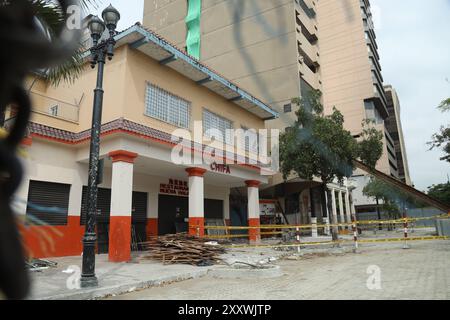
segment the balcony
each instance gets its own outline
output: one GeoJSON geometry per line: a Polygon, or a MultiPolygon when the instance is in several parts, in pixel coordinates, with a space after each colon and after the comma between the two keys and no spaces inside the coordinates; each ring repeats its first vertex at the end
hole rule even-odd
{"type": "Polygon", "coordinates": [[[306,2],[308,1],[300,0],[295,1],[298,3],[298,4],[309,18],[313,19],[316,17],[316,13],[314,9],[309,5],[306,2]]]}
{"type": "Polygon", "coordinates": [[[306,62],[310,65],[316,67],[320,66],[319,65],[319,54],[317,46],[314,45],[310,43],[306,37],[300,32],[298,35],[298,48],[300,55],[304,57],[306,62]]]}
{"type": "Polygon", "coordinates": [[[382,85],[384,83],[384,79],[377,65],[372,58],[369,58],[369,59],[371,63],[371,68],[373,76],[375,77],[378,83],[382,85]]]}
{"type": "Polygon", "coordinates": [[[68,121],[73,122],[79,122],[79,106],[74,104],[69,103],[61,100],[51,98],[47,96],[35,92],[31,92],[30,96],[32,103],[33,108],[33,112],[46,115],[68,121]]]}
{"type": "Polygon", "coordinates": [[[372,67],[375,68],[381,73],[382,69],[379,61],[376,57],[372,52],[369,52],[369,58],[371,62],[372,67]]]}
{"type": "Polygon", "coordinates": [[[308,84],[313,88],[316,89],[320,89],[321,85],[319,73],[313,72],[305,63],[302,58],[300,58],[299,63],[299,67],[300,77],[308,84]]]}
{"type": "Polygon", "coordinates": [[[387,109],[387,103],[383,87],[379,88],[379,84],[375,83],[374,84],[374,92],[373,97],[372,97],[366,100],[370,101],[374,101],[373,102],[378,111],[381,115],[383,119],[386,119],[389,115],[389,113],[387,109]]]}
{"type": "Polygon", "coordinates": [[[296,22],[304,36],[309,40],[309,42],[313,43],[318,40],[317,33],[317,28],[315,24],[315,20],[309,18],[307,15],[296,10],[296,22]]]}

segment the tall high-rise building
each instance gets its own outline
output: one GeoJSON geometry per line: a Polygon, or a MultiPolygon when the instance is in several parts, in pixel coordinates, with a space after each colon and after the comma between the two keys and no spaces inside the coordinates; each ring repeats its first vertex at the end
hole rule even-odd
{"type": "Polygon", "coordinates": [[[389,133],[393,140],[396,154],[398,170],[398,175],[400,180],[409,185],[412,185],[412,183],[409,172],[409,167],[408,163],[405,143],[401,121],[401,110],[399,98],[397,93],[395,89],[390,85],[386,85],[385,90],[387,99],[389,116],[385,121],[387,129],[389,133]]]}
{"type": "MultiPolygon", "coordinates": [[[[394,140],[384,124],[389,115],[386,96],[369,0],[188,0],[145,0],[143,24],[172,42],[264,101],[280,113],[280,118],[266,122],[266,127],[284,129],[296,120],[295,107],[290,100],[295,97],[304,97],[313,89],[321,90],[325,113],[331,113],[334,106],[344,114],[345,127],[356,138],[361,136],[363,119],[371,119],[383,134],[383,154],[377,165],[378,170],[397,178],[399,174],[394,140]]],[[[368,180],[366,174],[357,170],[354,177],[360,189],[354,194],[362,194],[362,188],[368,180]]],[[[356,204],[366,201],[355,197],[356,204]]]]}
{"type": "Polygon", "coordinates": [[[145,0],[143,23],[200,60],[263,100],[282,113],[281,118],[268,122],[268,127],[284,128],[294,122],[296,109],[289,103],[293,97],[304,96],[312,89],[322,90],[325,109],[328,113],[336,106],[345,116],[345,127],[355,136],[360,136],[362,119],[373,119],[385,136],[384,153],[378,164],[378,169],[398,178],[396,159],[390,155],[396,152],[388,142],[392,139],[383,122],[388,117],[387,104],[369,0],[248,0],[244,1],[238,0],[145,0]]]}

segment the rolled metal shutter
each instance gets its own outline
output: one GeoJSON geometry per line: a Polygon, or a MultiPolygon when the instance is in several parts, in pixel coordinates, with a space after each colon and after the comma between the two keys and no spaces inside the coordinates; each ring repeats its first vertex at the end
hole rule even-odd
{"type": "Polygon", "coordinates": [[[69,203],[70,189],[71,185],[67,184],[56,183],[40,181],[30,181],[29,185],[28,200],[26,213],[28,219],[31,224],[56,226],[67,225],[68,209],[69,203]]]}
{"type": "MultiPolygon", "coordinates": [[[[111,189],[102,188],[98,188],[97,203],[97,220],[96,218],[97,223],[104,223],[109,224],[110,217],[111,203],[111,189]]],[[[87,186],[83,186],[82,202],[81,215],[81,223],[83,226],[86,222],[87,210],[87,190],[88,190],[87,186]]]]}
{"type": "Polygon", "coordinates": [[[148,194],[141,192],[133,192],[132,199],[132,250],[141,250],[144,248],[142,243],[146,241],[147,208],[147,202],[148,194]]]}

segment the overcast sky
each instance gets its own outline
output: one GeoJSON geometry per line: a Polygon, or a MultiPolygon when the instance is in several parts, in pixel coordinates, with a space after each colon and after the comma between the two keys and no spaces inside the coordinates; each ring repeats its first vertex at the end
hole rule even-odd
{"type": "MultiPolygon", "coordinates": [[[[450,121],[450,113],[442,114],[436,108],[439,103],[450,95],[450,0],[371,0],[373,13],[375,17],[376,30],[385,84],[392,84],[397,90],[401,103],[401,115],[411,176],[416,187],[421,190],[426,190],[430,185],[447,181],[447,175],[450,175],[450,165],[438,159],[443,155],[440,150],[428,151],[427,143],[433,134],[439,130],[440,126],[450,121]]],[[[119,24],[119,30],[127,28],[138,21],[142,21],[143,11],[143,0],[100,0],[99,14],[104,7],[111,3],[121,12],[122,18],[119,24]]]]}
{"type": "Polygon", "coordinates": [[[381,57],[382,73],[386,84],[392,84],[398,92],[401,104],[401,115],[411,176],[416,188],[424,190],[430,185],[447,181],[447,175],[450,175],[450,167],[448,163],[438,160],[443,155],[440,150],[428,151],[427,142],[433,134],[439,130],[440,126],[450,122],[450,113],[443,114],[436,109],[440,102],[450,96],[450,0],[371,0],[375,17],[377,40],[381,57]]]}

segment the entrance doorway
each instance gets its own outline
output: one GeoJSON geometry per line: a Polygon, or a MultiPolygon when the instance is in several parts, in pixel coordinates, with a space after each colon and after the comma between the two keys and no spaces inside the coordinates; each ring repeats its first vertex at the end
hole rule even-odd
{"type": "MultiPolygon", "coordinates": [[[[96,223],[97,227],[96,231],[97,235],[97,250],[98,254],[106,254],[109,250],[109,232],[110,220],[111,198],[111,189],[103,188],[98,188],[97,203],[97,212],[96,223]]],[[[132,251],[141,250],[143,245],[142,242],[146,241],[147,206],[147,193],[139,192],[133,192],[132,197],[132,212],[131,214],[132,224],[130,232],[132,241],[131,247],[132,251]]],[[[85,225],[87,212],[87,186],[83,187],[81,214],[81,225],[85,225]]]]}
{"type": "MultiPolygon", "coordinates": [[[[188,215],[189,201],[188,197],[183,197],[168,195],[159,195],[158,208],[158,235],[173,234],[180,232],[188,232],[188,215]],[[176,218],[178,211],[180,214],[181,218],[176,218]]],[[[223,204],[223,200],[205,199],[204,202],[204,218],[214,220],[224,220],[223,204]]]]}
{"type": "Polygon", "coordinates": [[[188,223],[183,221],[188,218],[188,205],[189,201],[187,197],[183,197],[168,195],[159,195],[158,208],[158,231],[159,235],[171,234],[175,234],[177,230],[175,222],[178,221],[178,230],[183,232],[187,232],[188,228],[188,223]],[[176,218],[177,212],[180,212],[181,218],[176,218]]]}

